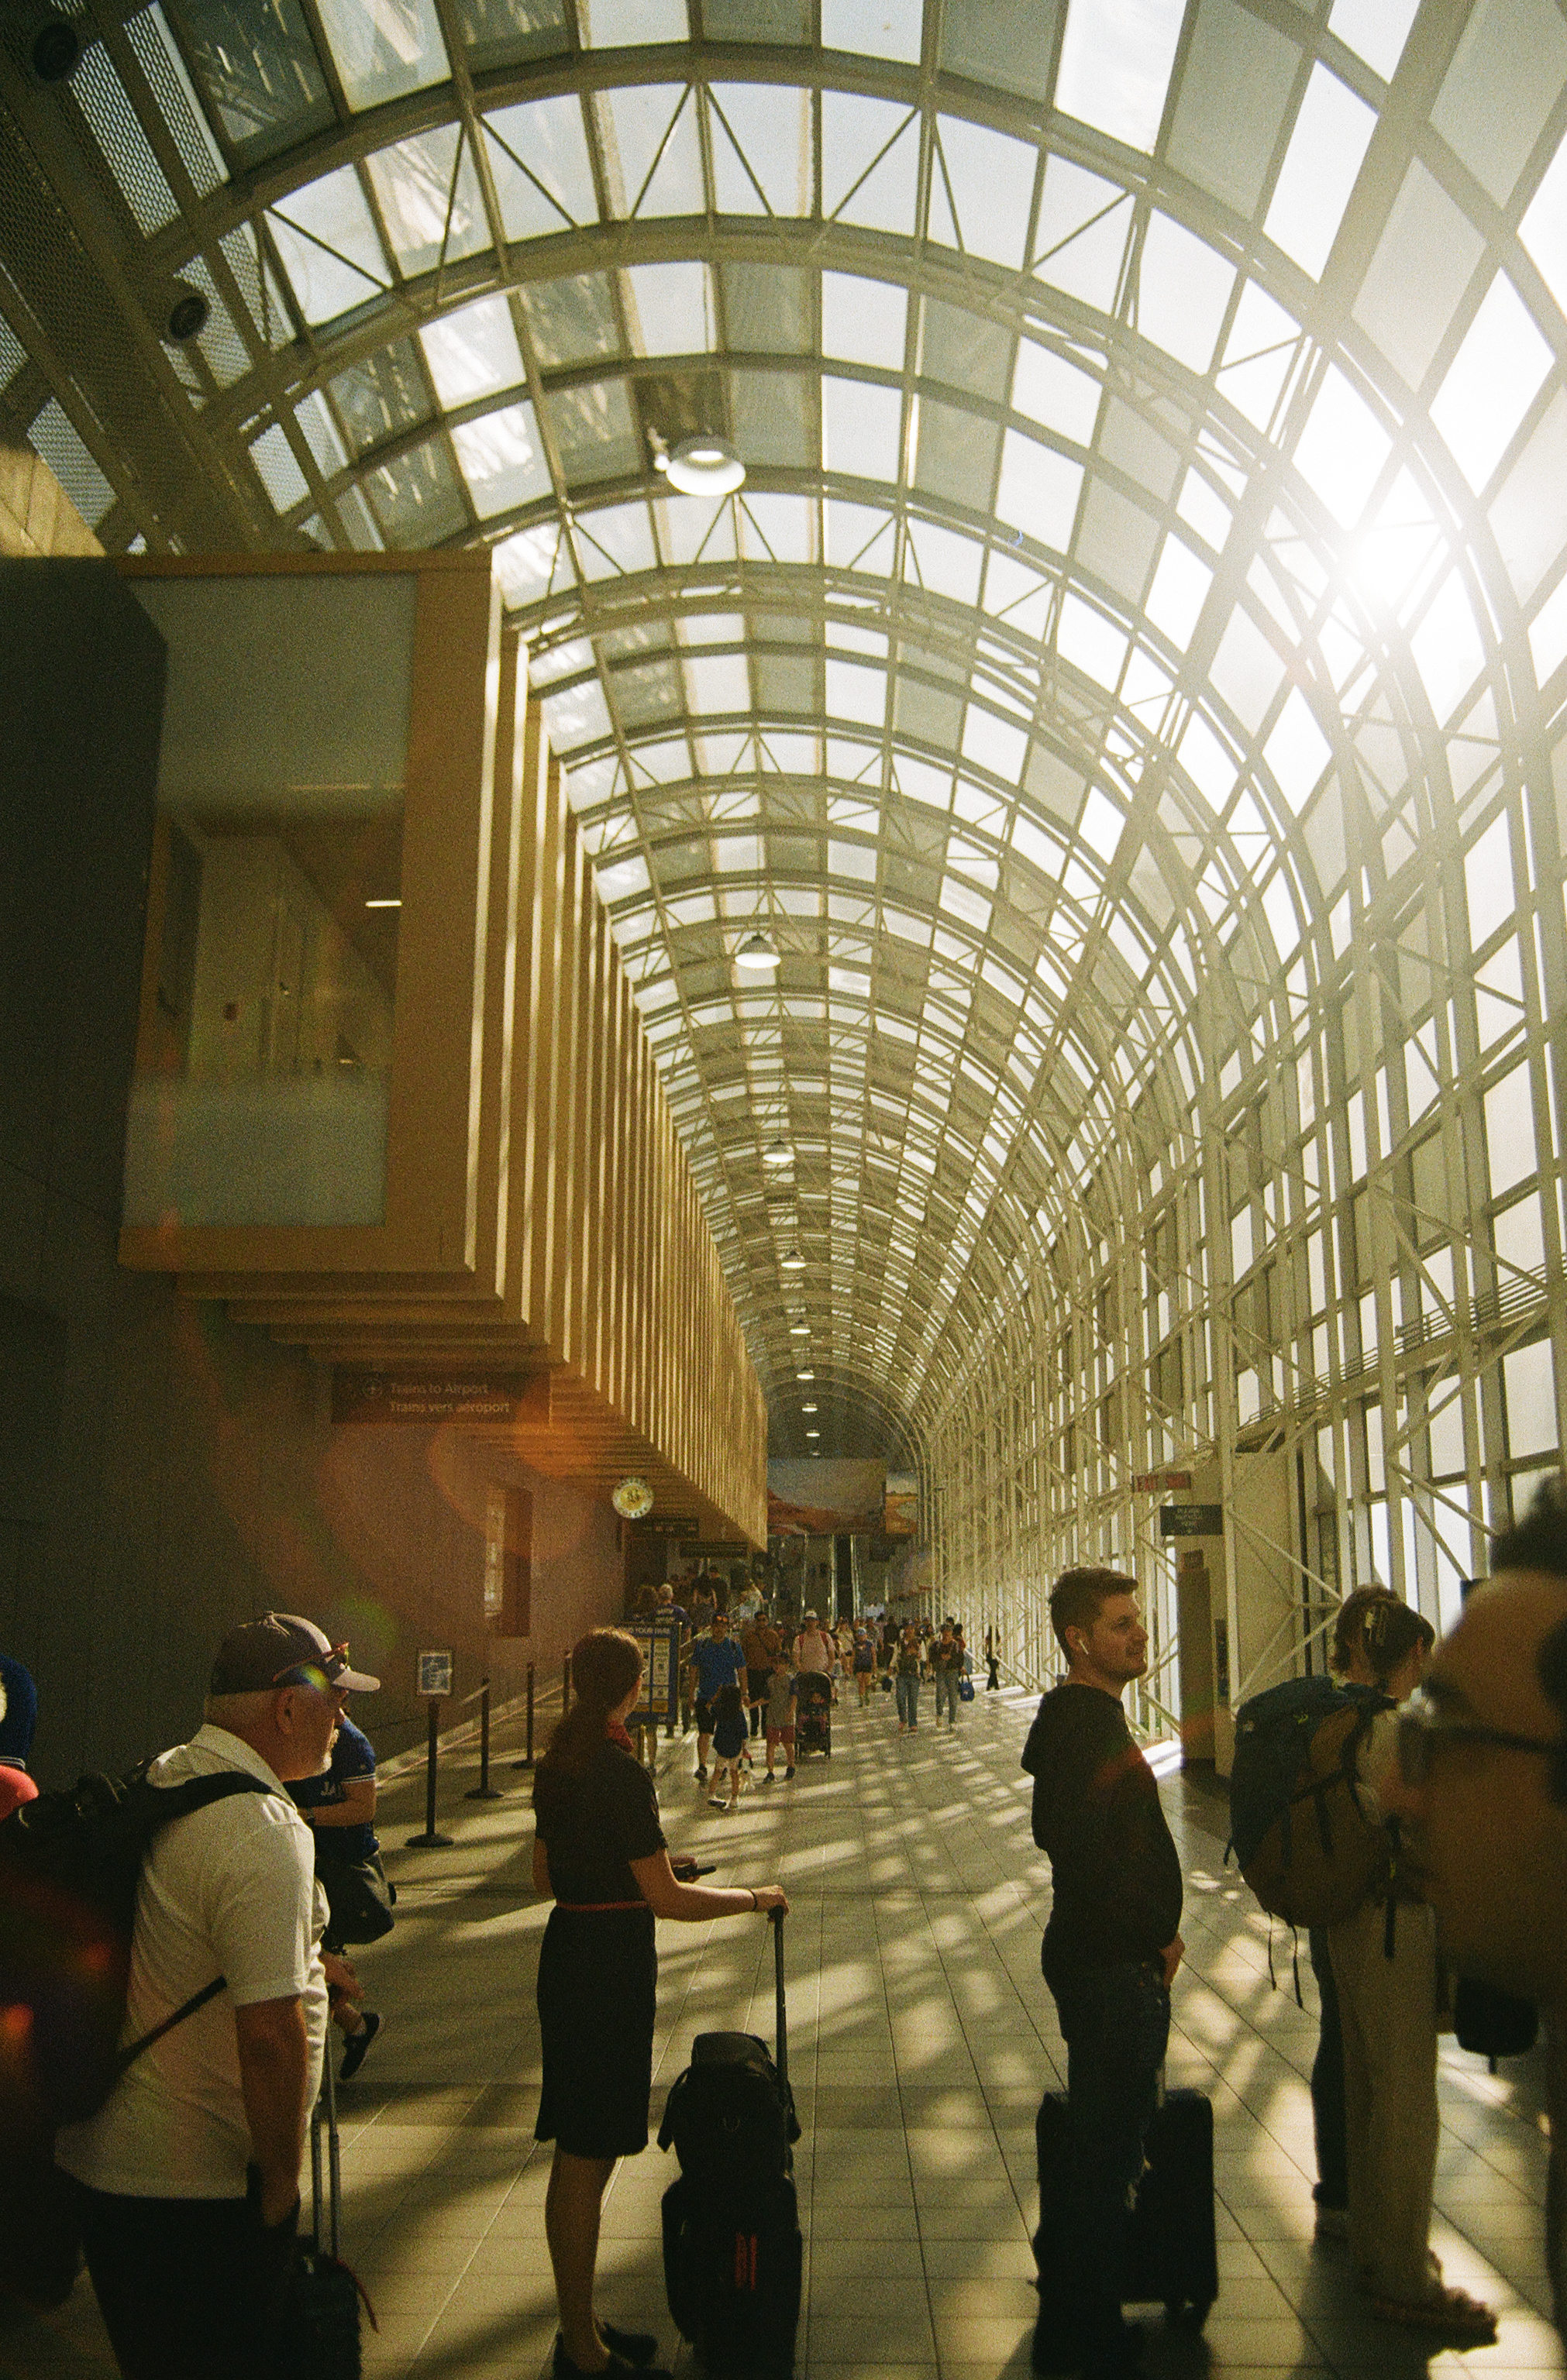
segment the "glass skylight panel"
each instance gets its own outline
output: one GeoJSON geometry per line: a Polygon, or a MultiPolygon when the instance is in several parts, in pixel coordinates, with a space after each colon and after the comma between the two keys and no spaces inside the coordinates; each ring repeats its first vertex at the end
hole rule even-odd
{"type": "Polygon", "coordinates": [[[267,222],[305,322],[312,326],[329,322],[381,293],[390,282],[385,255],[354,168],[345,166],[292,192],[268,212],[267,222]]]}
{"type": "Polygon", "coordinates": [[[1070,543],[1083,477],[1083,464],[1011,429],[1003,436],[1000,482],[996,501],[996,515],[1039,543],[1064,553],[1070,543]]]}
{"type": "Polygon", "coordinates": [[[249,11],[240,21],[231,0],[168,0],[167,13],[182,42],[195,79],[223,136],[244,164],[255,164],[334,122],[334,107],[298,0],[273,0],[264,13],[249,11]]]}
{"type": "Polygon", "coordinates": [[[1558,148],[1520,224],[1519,237],[1562,313],[1567,316],[1567,140],[1558,148]]]}
{"type": "Polygon", "coordinates": [[[1036,238],[1035,274],[1065,293],[1107,312],[1113,307],[1132,218],[1129,198],[1124,188],[1054,154],[1048,156],[1036,238]]]}
{"type": "Polygon", "coordinates": [[[578,24],[584,46],[601,48],[684,42],[690,37],[685,0],[578,0],[578,24]]]}
{"type": "Polygon", "coordinates": [[[1432,123],[1499,205],[1505,206],[1567,79],[1567,26],[1551,0],[1476,0],[1431,114],[1432,123]]]}
{"type": "Polygon", "coordinates": [[[410,276],[431,270],[444,253],[450,261],[480,251],[491,244],[478,174],[466,141],[459,166],[457,161],[458,128],[450,125],[398,143],[370,157],[368,164],[383,222],[402,271],[410,276]]]}
{"type": "Polygon", "coordinates": [[[1254,214],[1269,173],[1299,65],[1300,49],[1269,21],[1236,0],[1199,0],[1166,149],[1171,165],[1248,220],[1254,214]]]}
{"type": "Polygon", "coordinates": [[[1300,325],[1254,281],[1247,281],[1243,289],[1217,379],[1218,390],[1260,430],[1269,426],[1295,354],[1300,325]]]}
{"type": "Polygon", "coordinates": [[[911,517],[906,526],[906,539],[914,567],[905,559],[905,578],[966,605],[976,604],[986,550],[979,541],[929,521],[911,517]]]}
{"type": "Polygon", "coordinates": [[[822,343],[824,356],[891,370],[901,370],[905,360],[907,290],[898,284],[825,271],[821,276],[822,343]]]}
{"type": "Polygon", "coordinates": [[[748,672],[745,655],[739,654],[689,657],[684,663],[688,706],[693,713],[729,713],[747,711],[750,708],[750,691],[748,672]]]}
{"type": "Polygon", "coordinates": [[[1207,373],[1236,277],[1234,268],[1207,243],[1165,214],[1155,210],[1150,215],[1139,263],[1136,324],[1140,333],[1199,374],[1207,373]]]}
{"type": "Polygon", "coordinates": [[[901,475],[902,395],[899,389],[824,375],[821,384],[823,468],[829,471],[897,483],[901,475]]]}
{"type": "Polygon", "coordinates": [[[388,543],[403,549],[429,548],[470,527],[469,516],[443,440],[434,437],[415,449],[379,467],[370,473],[364,485],[388,543]]]}
{"type": "Polygon", "coordinates": [[[348,459],[335,423],[323,395],[317,391],[310,393],[295,408],[296,419],[304,435],[317,467],[324,478],[330,478],[346,467],[348,459]]]}
{"type": "Polygon", "coordinates": [[[1146,610],[1154,625],[1164,632],[1178,650],[1184,650],[1191,641],[1213,574],[1179,538],[1168,536],[1147,600],[1146,610]]]}
{"type": "Polygon", "coordinates": [[[507,239],[520,240],[559,232],[569,225],[597,222],[599,213],[580,103],[576,95],[569,93],[497,110],[485,120],[490,162],[507,239]]]}
{"type": "Polygon", "coordinates": [[[638,473],[644,464],[642,443],[623,382],[615,379],[553,390],[545,395],[544,406],[568,487],[638,473]]]}
{"type": "Polygon", "coordinates": [[[509,605],[520,606],[534,602],[554,589],[568,588],[575,583],[575,576],[558,522],[549,521],[514,534],[492,548],[492,569],[509,605]]]}
{"type": "Polygon", "coordinates": [[[1431,407],[1431,418],[1476,492],[1487,483],[1551,366],[1552,352],[1507,276],[1498,273],[1431,407]]]}
{"type": "Polygon", "coordinates": [[[911,237],[914,232],[918,173],[918,115],[898,103],[844,91],[824,91],[821,96],[822,211],[824,218],[911,237]]]}
{"type": "Polygon", "coordinates": [[[774,84],[715,83],[710,87],[710,136],[717,212],[797,217],[809,212],[814,197],[810,97],[808,91],[774,84]]]}
{"type": "Polygon", "coordinates": [[[1369,407],[1335,366],[1330,368],[1296,447],[1294,458],[1296,467],[1342,527],[1351,528],[1358,521],[1391,450],[1391,440],[1369,407]]]}
{"type": "MultiPolygon", "coordinates": [[[[1411,386],[1419,386],[1484,252],[1484,237],[1417,158],[1408,167],[1354,303],[1354,315],[1411,386]]],[[[1527,244],[1527,216],[1522,232],[1527,244]]]]}
{"type": "Polygon", "coordinates": [[[709,352],[716,346],[714,309],[708,268],[698,261],[629,266],[624,273],[628,292],[627,314],[635,351],[646,357],[709,352]]]}
{"type": "Polygon", "coordinates": [[[504,66],[533,57],[565,55],[572,46],[565,0],[455,0],[454,14],[470,67],[479,72],[491,66],[504,66]]]}
{"type": "Polygon", "coordinates": [[[948,184],[957,216],[957,237],[964,250],[1015,271],[1026,262],[1038,152],[1034,146],[962,117],[944,115],[938,117],[938,132],[947,181],[932,172],[929,235],[952,244],[951,231],[938,226],[938,205],[946,210],[948,184]]]}
{"type": "Polygon", "coordinates": [[[1330,30],[1385,79],[1392,80],[1420,0],[1334,0],[1329,18],[1330,30]]]}
{"type": "Polygon", "coordinates": [[[115,501],[115,490],[55,398],[49,398],[28,430],[29,443],[51,470],[90,528],[96,528],[115,501]]]}
{"type": "Polygon", "coordinates": [[[1085,446],[1090,443],[1101,394],[1099,382],[1046,346],[1026,339],[1019,340],[1011,396],[1012,407],[1072,442],[1085,446]]]}
{"type": "Polygon", "coordinates": [[[1327,68],[1318,64],[1313,71],[1266,219],[1266,234],[1314,278],[1321,276],[1377,122],[1377,113],[1327,68]]]}
{"type": "Polygon", "coordinates": [[[452,435],[458,460],[478,516],[486,520],[550,492],[552,485],[531,403],[523,403],[454,428],[452,435]]]}
{"type": "Polygon", "coordinates": [[[665,83],[613,89],[599,94],[595,103],[613,212],[623,216],[687,215],[703,212],[705,200],[695,92],[686,85],[665,83]]]}
{"type": "Polygon", "coordinates": [[[657,560],[646,503],[628,503],[577,517],[583,572],[589,579],[601,578],[618,572],[637,573],[655,568],[657,560]]]}
{"type": "Polygon", "coordinates": [[[433,408],[417,348],[411,341],[401,338],[334,376],[328,386],[351,451],[357,455],[429,418],[433,408]]]}
{"type": "Polygon", "coordinates": [[[821,42],[824,49],[842,51],[855,56],[878,56],[917,65],[921,55],[923,0],[821,0],[821,42]]]}
{"type": "Polygon", "coordinates": [[[1150,151],[1157,138],[1184,11],[1184,0],[1070,0],[1055,96],[1058,108],[1136,150],[1150,151]]]}
{"type": "Polygon", "coordinates": [[[309,496],[309,484],[281,426],[273,425],[249,445],[249,455],[275,511],[282,515],[309,496]]]}
{"type": "Polygon", "coordinates": [[[1332,750],[1303,693],[1293,687],[1265,747],[1263,754],[1293,812],[1298,816],[1330,760],[1332,750]]]}
{"type": "Polygon", "coordinates": [[[443,407],[457,407],[523,382],[525,371],[506,297],[498,295],[478,300],[423,327],[419,335],[438,398],[443,407]]]}
{"type": "Polygon", "coordinates": [[[601,273],[585,273],[522,284],[519,293],[534,352],[540,364],[547,369],[617,355],[623,347],[609,277],[601,273]]]}
{"type": "Polygon", "coordinates": [[[432,0],[317,0],[319,14],[349,105],[358,111],[448,79],[450,70],[432,0]]]}
{"type": "Polygon", "coordinates": [[[1213,685],[1249,730],[1257,731],[1285,674],[1285,665],[1244,606],[1237,606],[1221,640],[1209,672],[1213,685]]]}

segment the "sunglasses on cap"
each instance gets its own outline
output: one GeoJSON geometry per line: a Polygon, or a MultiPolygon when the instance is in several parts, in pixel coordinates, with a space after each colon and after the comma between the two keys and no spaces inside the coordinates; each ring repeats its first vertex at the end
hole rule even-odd
{"type": "Polygon", "coordinates": [[[297,1685],[309,1687],[318,1691],[332,1691],[348,1668],[348,1643],[345,1640],[331,1648],[323,1661],[294,1664],[276,1673],[272,1682],[277,1688],[297,1685]]]}

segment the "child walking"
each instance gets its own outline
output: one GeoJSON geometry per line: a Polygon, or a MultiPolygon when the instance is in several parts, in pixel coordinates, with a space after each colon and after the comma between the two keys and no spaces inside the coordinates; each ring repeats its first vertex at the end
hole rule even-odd
{"type": "Polygon", "coordinates": [[[722,1687],[713,1701],[712,1787],[708,1799],[711,1806],[732,1810],[736,1806],[740,1790],[742,1763],[748,1734],[744,1695],[738,1683],[731,1682],[722,1687]],[[726,1802],[723,1787],[727,1770],[730,1792],[726,1802]]]}
{"type": "Polygon", "coordinates": [[[775,1758],[780,1744],[784,1745],[786,1762],[785,1781],[795,1776],[796,1700],[795,1682],[782,1656],[775,1657],[768,1676],[764,1715],[767,1761],[764,1781],[773,1781],[775,1758]]]}

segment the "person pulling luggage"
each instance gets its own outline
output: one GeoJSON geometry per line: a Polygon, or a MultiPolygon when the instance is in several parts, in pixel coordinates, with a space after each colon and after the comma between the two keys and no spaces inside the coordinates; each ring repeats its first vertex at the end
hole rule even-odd
{"type": "Polygon", "coordinates": [[[1040,2311],[1033,2349],[1034,2368],[1043,2374],[1082,2370],[1094,2380],[1121,2380],[1136,2367],[1139,2334],[1122,2318],[1121,2289],[1131,2196],[1140,2174],[1168,2037],[1171,1987],[1181,1960],[1182,1873],[1153,1773],[1131,1737],[1121,1704],[1124,1687],[1148,1670],[1148,1641],[1133,1580],[1101,1568],[1063,1572],[1050,1597],[1051,1625],[1070,1666],[1066,1679],[1042,1698],[1021,1762],[1034,1780],[1031,1828],[1052,1865],[1053,1900],[1040,1957],[1068,2048],[1069,2182],[1061,2230],[1040,2278],[1040,2311]]]}
{"type": "Polygon", "coordinates": [[[647,2146],[657,1972],[654,1918],[698,1922],[788,1907],[781,1885],[710,1888],[679,1881],[671,1864],[652,1779],[639,1763],[625,1723],[641,1691],[642,1654],[636,1638],[618,1629],[596,1629],[578,1641],[572,1653],[573,1707],[559,1722],[535,1775],[532,1877],[535,1891],[554,1900],[541,1953],[537,1987],[544,2079],[534,2136],[555,2145],[545,2204],[545,2224],[562,2325],[553,2350],[553,2380],[575,2380],[577,2374],[645,2372],[646,2380],[668,2380],[652,2367],[658,2342],[651,2335],[623,2332],[597,2317],[593,2302],[601,2199],[618,2158],[647,2146]]]}

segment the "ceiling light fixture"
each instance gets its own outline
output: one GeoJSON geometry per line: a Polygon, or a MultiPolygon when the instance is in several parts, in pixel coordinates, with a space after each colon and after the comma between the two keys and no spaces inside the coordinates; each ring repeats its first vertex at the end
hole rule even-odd
{"type": "Polygon", "coordinates": [[[775,1138],[762,1148],[761,1161],[764,1166],[776,1169],[790,1166],[794,1160],[794,1153],[788,1143],[781,1138],[775,1138]]]}
{"type": "Polygon", "coordinates": [[[376,897],[366,899],[364,905],[367,910],[387,911],[399,910],[403,905],[400,897],[376,897]]]}
{"type": "Polygon", "coordinates": [[[806,1269],[806,1260],[796,1245],[792,1245],[783,1255],[780,1259],[780,1269],[795,1271],[806,1269]]]}
{"type": "Polygon", "coordinates": [[[808,1414],[814,1414],[819,1410],[818,1405],[814,1402],[802,1403],[802,1413],[808,1414]]]}
{"type": "Polygon", "coordinates": [[[808,1336],[809,1332],[809,1325],[805,1321],[790,1326],[791,1335],[799,1336],[808,1336]]]}
{"type": "Polygon", "coordinates": [[[797,1372],[796,1379],[803,1382],[814,1380],[814,1370],[802,1370],[797,1372]]]}
{"type": "Polygon", "coordinates": [[[677,492],[698,496],[718,497],[734,492],[746,482],[746,468],[732,445],[723,437],[705,432],[682,440],[668,453],[655,447],[654,464],[677,492]]]}
{"type": "Polygon", "coordinates": [[[759,930],[740,943],[735,953],[735,964],[741,968],[759,973],[771,971],[781,965],[781,954],[765,934],[759,930]]]}

